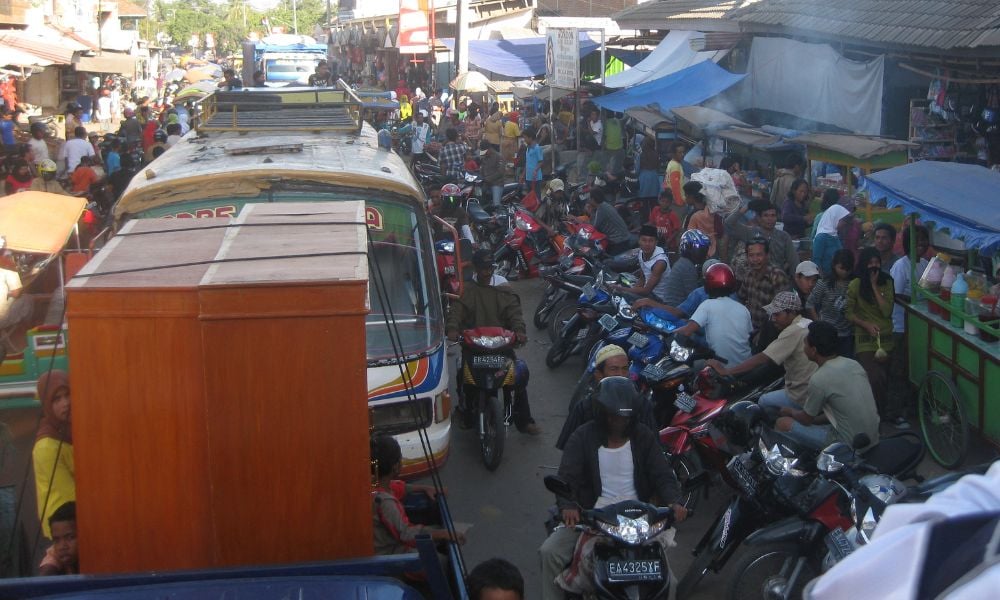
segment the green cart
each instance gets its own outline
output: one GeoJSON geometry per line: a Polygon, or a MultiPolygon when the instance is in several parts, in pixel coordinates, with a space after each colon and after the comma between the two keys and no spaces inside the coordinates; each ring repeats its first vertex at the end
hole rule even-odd
{"type": "MultiPolygon", "coordinates": [[[[969,445],[970,429],[975,430],[989,444],[1000,448],[1000,344],[996,341],[1000,333],[995,321],[980,321],[978,316],[954,309],[937,295],[917,286],[914,272],[910,305],[906,305],[906,319],[909,378],[918,388],[918,416],[922,433],[933,458],[945,468],[956,468],[965,458],[969,445]],[[956,316],[976,329],[976,333],[969,333],[934,312],[956,316]],[[932,304],[944,310],[931,311],[932,304]]],[[[1000,250],[1000,173],[975,165],[922,161],[875,173],[867,178],[865,184],[872,202],[882,201],[920,219],[924,224],[963,242],[968,254],[968,264],[984,264],[1000,250]]],[[[909,247],[912,265],[915,250],[909,247]]]]}

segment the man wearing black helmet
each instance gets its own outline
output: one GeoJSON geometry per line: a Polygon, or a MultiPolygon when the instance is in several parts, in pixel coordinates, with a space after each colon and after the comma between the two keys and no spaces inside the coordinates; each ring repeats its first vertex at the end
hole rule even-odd
{"type": "Polygon", "coordinates": [[[581,509],[593,509],[629,499],[673,506],[677,523],[687,518],[687,511],[676,502],[680,495],[680,488],[676,478],[659,446],[656,434],[632,417],[638,394],[634,385],[626,376],[605,377],[599,384],[597,399],[601,415],[578,428],[570,437],[566,445],[558,473],[572,487],[574,498],[559,498],[558,502],[564,527],[557,528],[540,547],[543,600],[563,599],[564,593],[554,579],[570,564],[579,534],[574,527],[579,521],[581,509]]]}
{"type": "MultiPolygon", "coordinates": [[[[517,341],[522,344],[527,341],[526,330],[519,298],[508,285],[494,285],[493,255],[487,250],[481,249],[473,253],[472,260],[476,278],[466,283],[461,297],[451,304],[445,328],[449,340],[456,341],[463,330],[481,327],[502,327],[515,333],[517,341]]],[[[512,418],[517,429],[523,433],[538,435],[541,431],[531,416],[527,393],[528,365],[518,358],[512,410],[512,418]]]]}
{"type": "Polygon", "coordinates": [[[691,292],[698,288],[698,265],[704,262],[708,254],[711,242],[707,235],[695,229],[683,232],[679,245],[680,257],[676,261],[665,278],[664,290],[661,299],[664,304],[671,306],[677,306],[683,302],[691,292]]]}

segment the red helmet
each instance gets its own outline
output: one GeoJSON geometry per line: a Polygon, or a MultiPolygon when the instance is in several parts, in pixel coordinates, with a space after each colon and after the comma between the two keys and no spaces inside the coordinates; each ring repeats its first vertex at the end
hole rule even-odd
{"type": "Polygon", "coordinates": [[[440,191],[443,204],[447,206],[453,206],[458,204],[458,200],[462,193],[462,189],[456,184],[452,183],[448,183],[443,186],[440,191]]]}
{"type": "Polygon", "coordinates": [[[727,265],[723,263],[718,263],[710,266],[706,271],[704,277],[704,287],[710,298],[716,298],[730,295],[736,290],[737,282],[736,278],[731,268],[727,265]]]}

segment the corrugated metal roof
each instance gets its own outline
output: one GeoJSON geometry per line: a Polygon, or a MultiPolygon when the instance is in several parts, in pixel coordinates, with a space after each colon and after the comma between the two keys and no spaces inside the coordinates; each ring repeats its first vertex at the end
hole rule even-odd
{"type": "Polygon", "coordinates": [[[54,43],[50,40],[30,35],[20,31],[4,31],[0,36],[0,44],[22,50],[56,64],[70,64],[74,54],[74,50],[64,45],[54,43]]]}
{"type": "Polygon", "coordinates": [[[720,19],[733,9],[740,7],[756,0],[660,0],[639,4],[616,13],[612,18],[624,29],[669,29],[669,21],[705,19],[720,19]]]}
{"type": "MultiPolygon", "coordinates": [[[[991,0],[760,0],[733,10],[724,17],[752,29],[756,25],[820,33],[828,37],[848,38],[854,40],[942,50],[985,47],[1000,45],[1000,1],[991,0]]],[[[650,4],[674,4],[662,1],[650,4]]]]}

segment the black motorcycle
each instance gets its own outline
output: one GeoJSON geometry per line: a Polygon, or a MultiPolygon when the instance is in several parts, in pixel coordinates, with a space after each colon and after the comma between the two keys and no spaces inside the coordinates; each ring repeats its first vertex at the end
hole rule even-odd
{"type": "MultiPolygon", "coordinates": [[[[600,536],[602,540],[594,545],[594,570],[591,584],[599,598],[640,600],[667,599],[670,595],[671,580],[669,566],[664,549],[656,537],[674,524],[673,510],[633,500],[629,500],[596,509],[582,510],[578,529],[600,536]]],[[[557,476],[544,477],[545,487],[561,498],[572,501],[573,491],[569,483],[557,476]]]]}
{"type": "Polygon", "coordinates": [[[506,431],[511,415],[513,387],[516,375],[515,356],[513,351],[516,341],[514,332],[498,327],[481,327],[463,331],[461,341],[463,350],[462,385],[458,386],[462,411],[467,419],[473,418],[478,431],[482,459],[487,470],[494,471],[499,465],[503,454],[506,431]]]}

